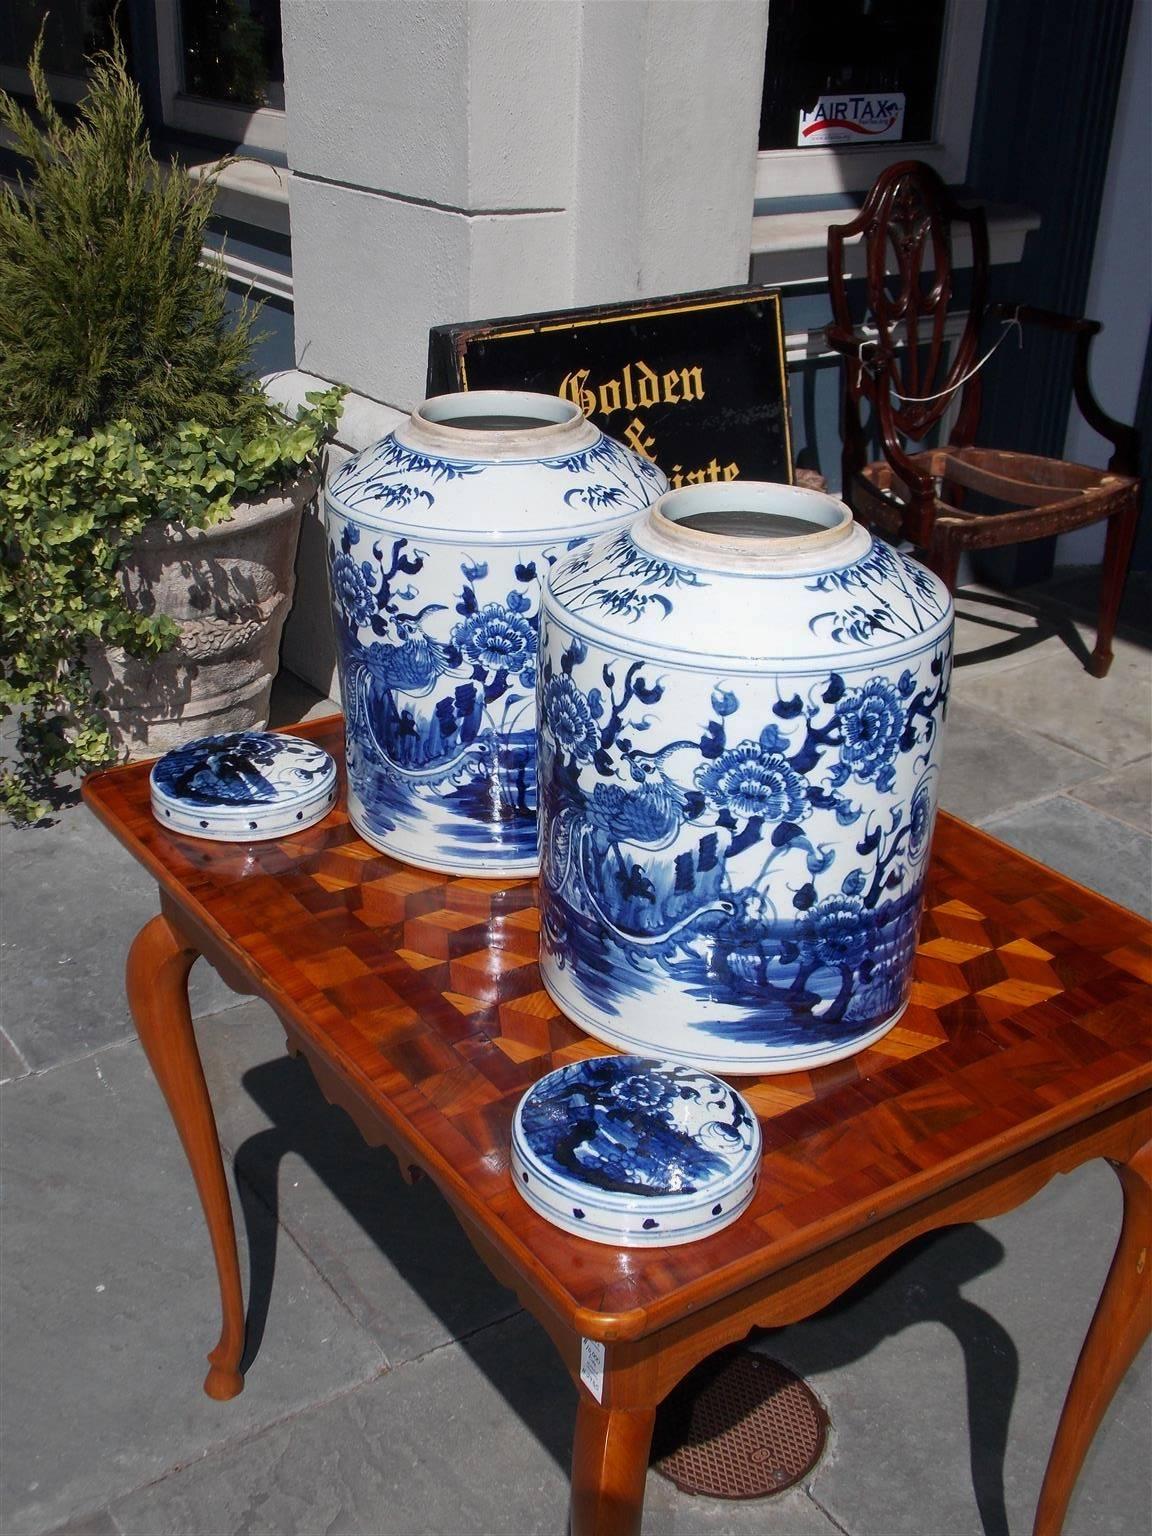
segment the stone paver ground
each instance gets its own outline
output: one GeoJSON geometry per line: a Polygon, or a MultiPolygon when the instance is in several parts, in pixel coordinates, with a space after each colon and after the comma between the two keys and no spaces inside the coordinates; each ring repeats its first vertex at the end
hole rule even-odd
{"type": "MultiPolygon", "coordinates": [[[[237,999],[201,962],[193,976],[194,1013],[227,1158],[233,1163],[249,1296],[250,1367],[244,1394],[223,1405],[201,1395],[205,1351],[216,1335],[215,1283],[202,1220],[181,1151],[132,1029],[123,994],[123,960],[134,933],[155,910],[155,890],[119,846],[77,805],[47,828],[0,831],[4,882],[0,1118],[4,1147],[1,1531],[4,1536],[528,1536],[563,1533],[575,1397],[542,1332],[488,1275],[430,1184],[404,1185],[389,1154],[364,1147],[344,1115],[326,1105],[263,1003],[237,999]]],[[[729,1505],[683,1495],[650,1474],[644,1536],[766,1532],[786,1536],[1006,1536],[1028,1530],[1058,1410],[1119,1229],[1120,1189],[1106,1165],[1091,1164],[999,1220],[951,1229],[908,1247],[823,1313],[757,1344],[805,1375],[830,1410],[829,1450],[804,1486],[771,1500],[729,1505]]],[[[943,795],[945,806],[1125,905],[1152,912],[1152,678],[1149,582],[1133,581],[1126,611],[1135,618],[1103,683],[1083,672],[1082,586],[1067,578],[1033,600],[968,589],[962,596],[943,795]]],[[[1152,1530],[1152,1368],[1147,1351],[1126,1379],[1098,1436],[1070,1512],[1067,1536],[1138,1536],[1152,1530]]],[[[277,699],[282,722],[326,706],[291,679],[282,679],[277,699]]]]}

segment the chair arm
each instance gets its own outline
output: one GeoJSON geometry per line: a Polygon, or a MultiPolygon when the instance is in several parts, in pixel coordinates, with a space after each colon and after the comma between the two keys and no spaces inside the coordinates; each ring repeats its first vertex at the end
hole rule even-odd
{"type": "Polygon", "coordinates": [[[1006,318],[1014,315],[1022,323],[1036,324],[1048,329],[1075,336],[1072,380],[1074,397],[1084,419],[1094,431],[1111,443],[1114,450],[1107,466],[1110,471],[1135,477],[1139,474],[1140,438],[1137,428],[1117,421],[1105,412],[1096,399],[1091,386],[1089,371],[1089,349],[1092,339],[1101,329],[1099,322],[1026,306],[999,305],[995,308],[1006,318]]]}
{"type": "Polygon", "coordinates": [[[883,348],[876,338],[858,336],[854,331],[846,330],[831,323],[825,330],[825,336],[829,347],[843,357],[868,367],[869,372],[878,373],[891,359],[893,355],[883,348]]]}
{"type": "Polygon", "coordinates": [[[829,346],[840,355],[859,362],[862,339],[852,331],[848,331],[834,324],[829,324],[825,329],[825,336],[829,346]]]}
{"type": "Polygon", "coordinates": [[[1073,334],[1096,335],[1101,329],[1099,322],[1080,317],[1071,316],[1055,311],[1031,306],[1002,303],[989,306],[989,314],[999,319],[1016,319],[1022,324],[1033,324],[1046,329],[1073,334]]]}

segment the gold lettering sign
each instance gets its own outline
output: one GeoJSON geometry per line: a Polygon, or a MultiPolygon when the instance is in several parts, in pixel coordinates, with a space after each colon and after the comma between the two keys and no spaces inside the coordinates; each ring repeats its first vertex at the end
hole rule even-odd
{"type": "MultiPolygon", "coordinates": [[[[640,358],[624,365],[619,376],[596,382],[587,368],[565,374],[558,391],[559,396],[576,404],[589,419],[597,413],[606,419],[622,409],[632,412],[661,405],[671,405],[704,400],[705,392],[702,365],[695,365],[669,370],[659,375],[640,358]]],[[[714,458],[706,468],[685,472],[679,463],[669,472],[670,483],[676,488],[685,485],[732,480],[739,475],[739,464],[731,463],[721,467],[714,458]]],[[[655,462],[656,439],[649,435],[643,418],[634,416],[620,432],[625,443],[642,456],[655,462]]]]}
{"type": "Polygon", "coordinates": [[[429,338],[428,394],[482,389],[521,389],[561,395],[612,436],[661,467],[674,487],[721,483],[741,477],[791,482],[793,477],[780,294],[751,285],[621,304],[432,327],[429,338]]]}

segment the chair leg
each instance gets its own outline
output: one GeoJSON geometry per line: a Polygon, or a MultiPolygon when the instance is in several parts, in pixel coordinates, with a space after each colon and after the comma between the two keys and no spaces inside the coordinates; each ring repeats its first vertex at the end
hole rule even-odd
{"type": "Polygon", "coordinates": [[[1136,533],[1140,503],[1134,494],[1130,502],[1108,519],[1105,550],[1101,576],[1101,593],[1096,645],[1088,669],[1098,679],[1107,675],[1113,658],[1112,643],[1136,533]]]}
{"type": "Polygon", "coordinates": [[[959,547],[950,541],[939,541],[932,544],[924,554],[924,562],[944,583],[950,593],[954,593],[957,577],[960,553],[959,547]]]}

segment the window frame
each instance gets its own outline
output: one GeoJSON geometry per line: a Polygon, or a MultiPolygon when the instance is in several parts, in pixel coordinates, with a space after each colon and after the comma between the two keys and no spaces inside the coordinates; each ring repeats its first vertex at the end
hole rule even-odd
{"type": "Polygon", "coordinates": [[[182,43],[178,0],[154,0],[154,8],[162,119],[166,127],[180,131],[219,139],[239,146],[279,153],[286,152],[286,111],[270,107],[245,107],[192,95],[184,91],[182,43]]]}
{"type": "Polygon", "coordinates": [[[988,0],[948,0],[944,23],[932,141],[889,141],[869,147],[830,146],[757,151],[754,192],[757,201],[867,189],[885,167],[910,156],[930,164],[948,184],[962,182],[966,173],[988,0]]]}
{"type": "MultiPolygon", "coordinates": [[[[87,90],[87,76],[51,71],[45,71],[45,78],[51,95],[54,101],[75,105],[82,100],[87,90]]],[[[27,70],[21,66],[0,62],[0,88],[14,95],[31,97],[33,88],[31,78],[27,70]]]]}

